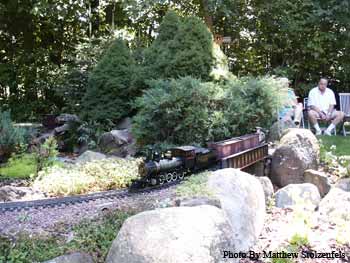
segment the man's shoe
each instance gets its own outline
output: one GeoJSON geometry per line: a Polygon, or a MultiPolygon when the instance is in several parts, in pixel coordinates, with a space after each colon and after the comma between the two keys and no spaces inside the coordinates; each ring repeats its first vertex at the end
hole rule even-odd
{"type": "Polygon", "coordinates": [[[326,130],[324,133],[324,134],[328,136],[332,136],[332,135],[331,131],[326,130]]]}
{"type": "Polygon", "coordinates": [[[322,135],[322,131],[320,130],[316,130],[316,136],[322,135]]]}

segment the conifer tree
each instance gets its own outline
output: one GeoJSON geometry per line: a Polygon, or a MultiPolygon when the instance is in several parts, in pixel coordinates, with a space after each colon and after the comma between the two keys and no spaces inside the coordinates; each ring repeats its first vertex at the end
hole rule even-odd
{"type": "Polygon", "coordinates": [[[132,112],[132,100],[138,95],[137,90],[133,85],[133,78],[135,71],[135,63],[127,46],[123,40],[117,39],[111,45],[93,71],[89,77],[87,90],[83,102],[84,111],[86,114],[86,118],[90,121],[95,121],[101,124],[106,124],[115,123],[132,112]]]}

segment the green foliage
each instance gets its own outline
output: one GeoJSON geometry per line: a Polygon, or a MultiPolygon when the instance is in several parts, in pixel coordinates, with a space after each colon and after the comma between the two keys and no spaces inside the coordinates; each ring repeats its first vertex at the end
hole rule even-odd
{"type": "Polygon", "coordinates": [[[106,159],[86,163],[75,166],[60,167],[56,166],[41,171],[33,183],[36,188],[56,196],[61,196],[87,193],[121,188],[125,188],[131,184],[132,180],[138,178],[138,165],[140,161],[139,159],[132,160],[120,159],[106,159]]]}
{"type": "Polygon", "coordinates": [[[150,89],[146,91],[143,97],[137,100],[138,114],[134,117],[133,133],[135,137],[140,145],[165,143],[179,145],[195,143],[203,143],[209,139],[211,126],[211,119],[215,118],[217,104],[219,106],[220,96],[223,93],[220,87],[211,83],[202,83],[198,80],[188,77],[176,80],[166,81],[162,80],[152,81],[150,89]]]}
{"type": "Polygon", "coordinates": [[[42,144],[36,147],[35,152],[35,157],[37,170],[35,175],[37,175],[37,173],[45,168],[47,168],[57,163],[56,159],[58,155],[58,147],[56,139],[52,136],[45,140],[44,144],[42,144]]]}
{"type": "Polygon", "coordinates": [[[291,246],[296,247],[294,248],[298,248],[309,245],[309,241],[307,236],[303,236],[298,234],[294,234],[291,238],[289,242],[291,246]]]}
{"type": "Polygon", "coordinates": [[[94,69],[89,78],[87,91],[84,97],[84,108],[85,118],[89,120],[98,122],[107,126],[111,123],[115,123],[131,113],[133,109],[131,104],[134,97],[138,95],[138,90],[134,87],[132,82],[135,68],[134,67],[134,61],[126,44],[123,40],[117,39],[111,45],[101,60],[94,69]]]}
{"type": "Polygon", "coordinates": [[[0,238],[0,251],[2,252],[0,256],[0,262],[23,263],[42,262],[70,252],[79,251],[87,253],[91,255],[96,263],[104,262],[105,258],[112,243],[123,223],[130,215],[130,213],[120,212],[114,212],[106,215],[101,219],[87,220],[73,227],[74,236],[73,240],[67,243],[62,238],[52,237],[48,238],[23,236],[19,238],[16,242],[12,242],[4,238],[0,238]]]}
{"type": "Polygon", "coordinates": [[[37,162],[35,156],[32,154],[24,154],[20,155],[16,155],[10,158],[6,165],[2,167],[0,167],[0,178],[19,179],[27,179],[29,178],[37,172],[37,162]]]}
{"type": "Polygon", "coordinates": [[[176,78],[186,76],[190,76],[205,80],[209,80],[211,71],[214,65],[213,48],[213,39],[211,34],[206,26],[199,18],[191,17],[181,18],[173,11],[166,14],[159,28],[159,35],[146,52],[145,57],[145,63],[146,79],[162,79],[176,78]]]}
{"type": "Polygon", "coordinates": [[[5,112],[0,111],[0,155],[4,155],[5,157],[9,157],[12,153],[16,152],[24,148],[25,146],[25,130],[21,128],[15,127],[12,122],[10,113],[7,111],[3,111],[5,112]]]}
{"type": "Polygon", "coordinates": [[[174,145],[199,144],[205,145],[208,141],[216,141],[254,131],[256,126],[268,127],[276,117],[280,103],[279,101],[281,84],[277,79],[270,77],[233,79],[219,83],[203,83],[198,80],[188,77],[168,81],[160,80],[151,82],[151,87],[137,102],[139,112],[134,118],[133,133],[139,145],[144,146],[152,144],[158,144],[163,142],[174,145]]]}

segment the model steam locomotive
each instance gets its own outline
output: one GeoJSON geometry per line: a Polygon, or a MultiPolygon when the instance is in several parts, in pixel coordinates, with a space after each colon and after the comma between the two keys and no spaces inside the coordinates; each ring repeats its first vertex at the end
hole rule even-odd
{"type": "Polygon", "coordinates": [[[208,148],[204,148],[193,146],[183,146],[174,148],[161,155],[152,152],[152,156],[146,161],[140,164],[139,169],[139,174],[141,178],[133,183],[132,188],[143,188],[147,186],[161,185],[180,180],[189,175],[198,171],[214,167],[222,168],[226,167],[243,168],[263,159],[267,156],[267,145],[261,142],[261,134],[257,133],[234,138],[227,140],[208,144],[208,148]]]}

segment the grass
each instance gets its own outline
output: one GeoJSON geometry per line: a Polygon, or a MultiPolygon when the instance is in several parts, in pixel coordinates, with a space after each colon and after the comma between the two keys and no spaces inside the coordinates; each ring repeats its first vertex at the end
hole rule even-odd
{"type": "Polygon", "coordinates": [[[340,136],[318,136],[319,140],[320,138],[326,150],[330,150],[331,146],[334,145],[336,146],[336,149],[332,150],[333,153],[338,156],[350,155],[350,137],[340,136]]]}
{"type": "Polygon", "coordinates": [[[25,154],[23,155],[22,155],[11,158],[5,166],[1,167],[0,168],[0,179],[26,179],[30,178],[30,175],[35,174],[37,169],[37,165],[34,156],[30,154],[25,154]]]}
{"type": "Polygon", "coordinates": [[[53,237],[47,238],[23,236],[19,237],[14,243],[5,238],[0,238],[0,263],[10,262],[13,263],[42,262],[56,257],[65,254],[78,251],[87,253],[93,257],[95,262],[99,263],[104,261],[112,243],[123,223],[132,213],[120,212],[114,212],[106,215],[101,219],[90,220],[81,223],[73,227],[74,236],[72,241],[67,243],[65,239],[61,237],[53,237]]]}

